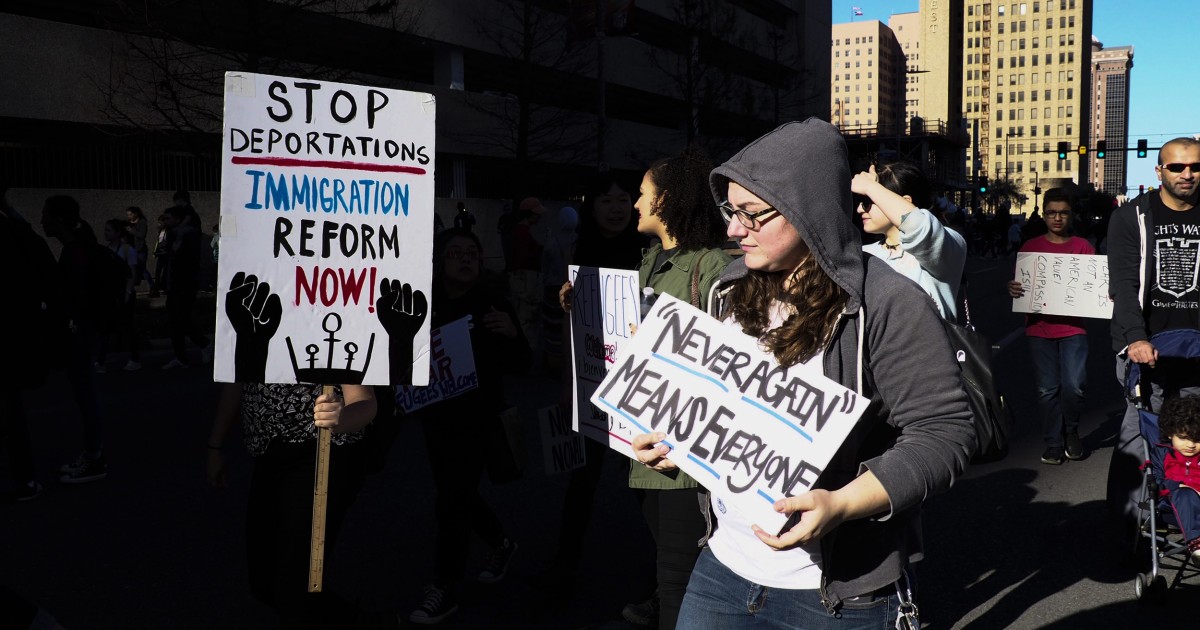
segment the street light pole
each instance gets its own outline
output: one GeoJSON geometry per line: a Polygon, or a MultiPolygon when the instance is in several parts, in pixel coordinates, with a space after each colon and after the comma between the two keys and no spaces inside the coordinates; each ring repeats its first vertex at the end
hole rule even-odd
{"type": "Polygon", "coordinates": [[[1034,213],[1038,213],[1038,198],[1041,192],[1039,184],[1039,171],[1034,170],[1035,180],[1034,194],[1035,196],[1034,213]]]}

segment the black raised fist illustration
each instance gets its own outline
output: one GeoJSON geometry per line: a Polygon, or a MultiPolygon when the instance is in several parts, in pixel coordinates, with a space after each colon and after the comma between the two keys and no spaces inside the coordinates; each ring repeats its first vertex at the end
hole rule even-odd
{"type": "Polygon", "coordinates": [[[380,284],[379,296],[376,301],[376,313],[381,324],[389,336],[389,354],[390,380],[391,384],[412,384],[413,339],[425,321],[428,311],[428,301],[423,292],[414,290],[410,284],[383,278],[380,284]]]}
{"type": "Polygon", "coordinates": [[[282,314],[282,305],[279,296],[272,293],[269,284],[259,280],[256,276],[237,271],[233,278],[225,298],[225,312],[236,334],[235,357],[235,381],[241,383],[259,383],[265,381],[265,371],[270,340],[278,329],[282,314]]]}

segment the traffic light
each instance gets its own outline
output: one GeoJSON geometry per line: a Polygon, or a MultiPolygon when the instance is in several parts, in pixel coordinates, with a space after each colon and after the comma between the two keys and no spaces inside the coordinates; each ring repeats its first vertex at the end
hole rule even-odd
{"type": "Polygon", "coordinates": [[[1059,160],[1066,160],[1069,149],[1069,143],[1065,141],[1060,141],[1057,145],[1057,152],[1059,160]]]}
{"type": "Polygon", "coordinates": [[[1136,154],[1138,158],[1146,158],[1148,153],[1147,140],[1143,139],[1139,139],[1137,142],[1137,152],[1136,154]]]}
{"type": "Polygon", "coordinates": [[[1078,151],[1079,155],[1083,156],[1087,155],[1088,151],[1088,147],[1084,144],[1080,144],[1078,148],[1078,151]]]}
{"type": "Polygon", "coordinates": [[[1096,144],[1096,159],[1104,159],[1106,154],[1106,140],[1099,140],[1096,144]]]}
{"type": "Polygon", "coordinates": [[[988,185],[986,179],[981,179],[979,182],[979,192],[982,194],[986,194],[988,190],[988,185]]]}

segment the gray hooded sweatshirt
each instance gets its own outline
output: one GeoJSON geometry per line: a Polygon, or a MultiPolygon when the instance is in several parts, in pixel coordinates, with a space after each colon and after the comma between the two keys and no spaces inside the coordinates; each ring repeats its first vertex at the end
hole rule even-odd
{"type": "MultiPolygon", "coordinates": [[[[947,490],[966,465],[975,448],[975,435],[961,375],[933,301],[919,286],[890,268],[885,262],[862,251],[859,232],[852,220],[850,180],[846,145],[837,130],[828,123],[814,118],[786,124],[751,143],[710,174],[710,185],[717,202],[725,201],[729,181],[735,181],[779,211],[797,230],[824,271],[850,296],[822,358],[824,375],[871,399],[871,404],[816,483],[816,488],[839,489],[867,470],[873,471],[888,493],[891,508],[870,518],[845,522],[822,539],[822,600],[832,614],[845,598],[872,593],[897,580],[906,564],[922,558],[919,511],[925,498],[947,490]]],[[[748,273],[742,258],[730,263],[716,286],[710,306],[714,315],[724,312],[730,285],[748,273]]]]}

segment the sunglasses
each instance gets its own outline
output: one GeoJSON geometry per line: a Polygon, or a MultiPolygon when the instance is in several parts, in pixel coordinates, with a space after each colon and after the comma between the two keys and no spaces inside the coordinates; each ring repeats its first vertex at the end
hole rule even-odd
{"type": "Polygon", "coordinates": [[[1160,165],[1160,167],[1174,173],[1181,173],[1186,169],[1190,169],[1192,173],[1200,174],[1200,162],[1195,163],[1171,163],[1160,165]]]}

